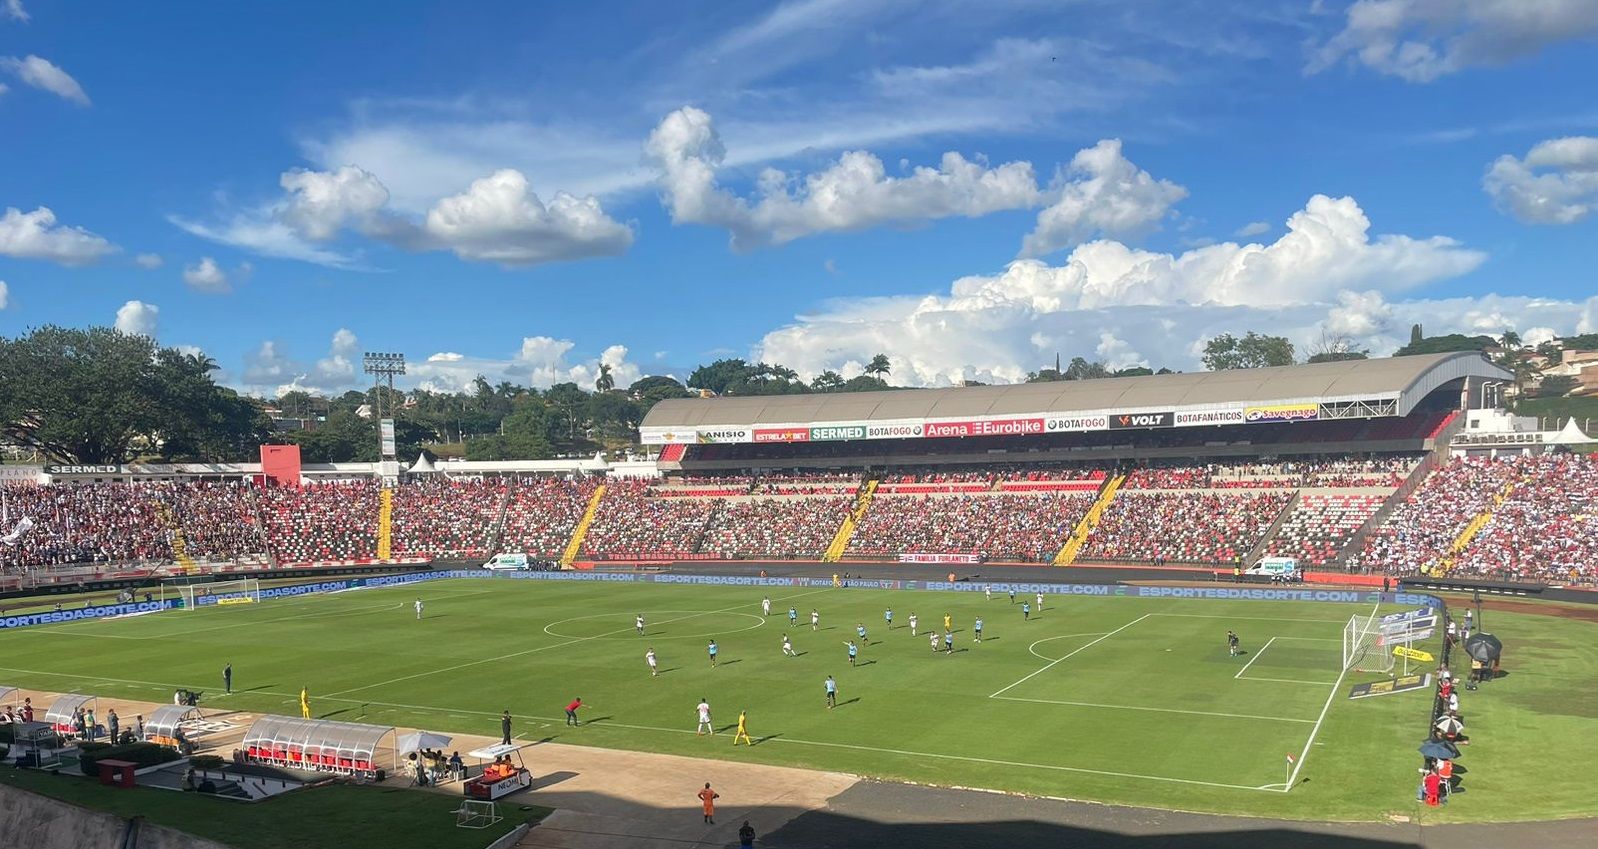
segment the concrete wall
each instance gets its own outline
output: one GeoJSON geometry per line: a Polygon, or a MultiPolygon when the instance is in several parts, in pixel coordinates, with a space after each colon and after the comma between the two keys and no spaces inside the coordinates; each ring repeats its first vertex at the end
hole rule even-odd
{"type": "MultiPolygon", "coordinates": [[[[114,814],[83,808],[23,790],[0,782],[0,832],[6,845],[34,849],[122,849],[128,821],[114,814]]],[[[136,842],[131,843],[129,849],[227,849],[225,845],[145,822],[138,827],[136,842]]]]}

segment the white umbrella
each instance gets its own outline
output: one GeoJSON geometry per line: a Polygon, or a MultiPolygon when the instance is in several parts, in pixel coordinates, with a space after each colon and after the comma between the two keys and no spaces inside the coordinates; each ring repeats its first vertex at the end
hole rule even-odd
{"type": "Polygon", "coordinates": [[[1463,723],[1455,717],[1447,716],[1443,716],[1436,722],[1435,726],[1439,732],[1446,735],[1451,734],[1458,734],[1463,728],[1463,723]]]}
{"type": "Polygon", "coordinates": [[[449,746],[452,741],[451,736],[425,731],[419,731],[399,737],[396,746],[397,750],[403,753],[417,752],[424,749],[441,750],[449,746]]]}

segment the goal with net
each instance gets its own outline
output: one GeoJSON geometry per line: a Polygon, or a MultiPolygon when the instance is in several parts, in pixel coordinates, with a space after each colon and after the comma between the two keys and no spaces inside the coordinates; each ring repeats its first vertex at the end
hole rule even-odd
{"type": "Polygon", "coordinates": [[[1342,638],[1342,656],[1344,669],[1359,672],[1390,672],[1394,666],[1394,657],[1387,645],[1381,617],[1357,615],[1352,616],[1345,626],[1342,638]]]}
{"type": "Polygon", "coordinates": [[[163,584],[163,597],[176,596],[185,610],[192,610],[207,606],[257,603],[260,599],[259,580],[254,578],[200,583],[176,582],[163,584]]]}

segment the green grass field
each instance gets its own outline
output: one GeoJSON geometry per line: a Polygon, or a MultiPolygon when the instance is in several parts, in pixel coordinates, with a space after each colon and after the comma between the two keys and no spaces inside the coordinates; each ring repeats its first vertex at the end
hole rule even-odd
{"type": "MultiPolygon", "coordinates": [[[[500,710],[511,709],[519,738],[839,770],[870,776],[1169,808],[1305,819],[1376,819],[1395,813],[1414,815],[1415,747],[1424,734],[1429,698],[1420,692],[1349,701],[1352,674],[1339,683],[1339,637],[1348,616],[1371,608],[1318,603],[1054,597],[1029,621],[1001,595],[844,589],[778,589],[454,579],[407,587],[24,629],[0,634],[0,683],[161,701],[178,685],[207,691],[207,706],[295,714],[299,687],[308,687],[318,717],[497,735],[500,710]],[[953,616],[957,651],[951,656],[931,652],[924,631],[953,616]],[[708,697],[721,734],[696,737],[694,704],[708,697]],[[756,746],[733,748],[730,728],[740,709],[748,709],[756,746]],[[870,631],[856,667],[849,666],[844,645],[860,622],[870,631]],[[563,726],[561,707],[576,695],[587,704],[580,729],[563,726]],[[837,710],[824,708],[823,678],[832,673],[840,684],[837,710]],[[1223,639],[1228,628],[1241,634],[1246,655],[1229,658],[1223,639]],[[221,666],[235,667],[235,695],[219,698],[221,666]],[[711,636],[720,642],[720,665],[712,670],[705,651],[711,636]],[[653,646],[663,674],[651,679],[643,655],[653,646]],[[801,657],[781,655],[782,634],[789,632],[801,657]],[[427,603],[426,619],[417,622],[410,604],[419,594],[427,603]],[[985,642],[972,641],[973,618],[985,618],[985,642]],[[906,619],[920,613],[922,635],[912,639],[906,619]],[[769,591],[774,616],[762,618],[758,601],[769,591]],[[647,636],[634,634],[633,615],[648,617],[647,636]],[[785,621],[790,603],[801,612],[798,629],[785,621]],[[807,614],[821,611],[821,630],[812,633],[807,614]],[[894,607],[894,628],[886,630],[882,610],[894,607]],[[1288,753],[1299,759],[1290,791],[1288,753]]],[[[1549,679],[1586,681],[1586,699],[1519,672],[1465,701],[1473,735],[1540,735],[1545,719],[1564,741],[1595,739],[1592,714],[1594,624],[1495,613],[1513,658],[1515,629],[1534,630],[1549,679]]],[[[1589,814],[1593,806],[1575,783],[1554,780],[1542,746],[1523,747],[1475,745],[1462,762],[1484,774],[1440,816],[1453,819],[1534,819],[1589,814]]]]}

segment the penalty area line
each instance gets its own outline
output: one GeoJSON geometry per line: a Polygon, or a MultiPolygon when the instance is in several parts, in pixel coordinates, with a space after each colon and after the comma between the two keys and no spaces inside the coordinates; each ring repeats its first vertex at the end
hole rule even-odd
{"type": "MultiPolygon", "coordinates": [[[[1344,665],[1336,681],[1332,686],[1318,718],[1315,722],[1304,747],[1281,791],[1285,793],[1290,792],[1297,781],[1297,777],[1307,761],[1316,737],[1333,702],[1337,696],[1343,681],[1346,677],[1349,667],[1344,665]]],[[[1370,610],[1370,618],[1374,619],[1379,609],[1381,601],[1379,597],[1370,610]]]]}
{"type": "Polygon", "coordinates": [[[1235,679],[1241,679],[1243,675],[1249,668],[1270,646],[1277,638],[1273,636],[1262,646],[1256,651],[1239,671],[1234,676],[1235,679]]]}
{"type": "Polygon", "coordinates": [[[1144,620],[1154,614],[1145,614],[1112,631],[1105,633],[1097,639],[1091,641],[1066,654],[1062,657],[1050,662],[1041,668],[991,694],[988,698],[995,698],[1066,660],[1078,653],[1087,649],[1144,620]]]}

